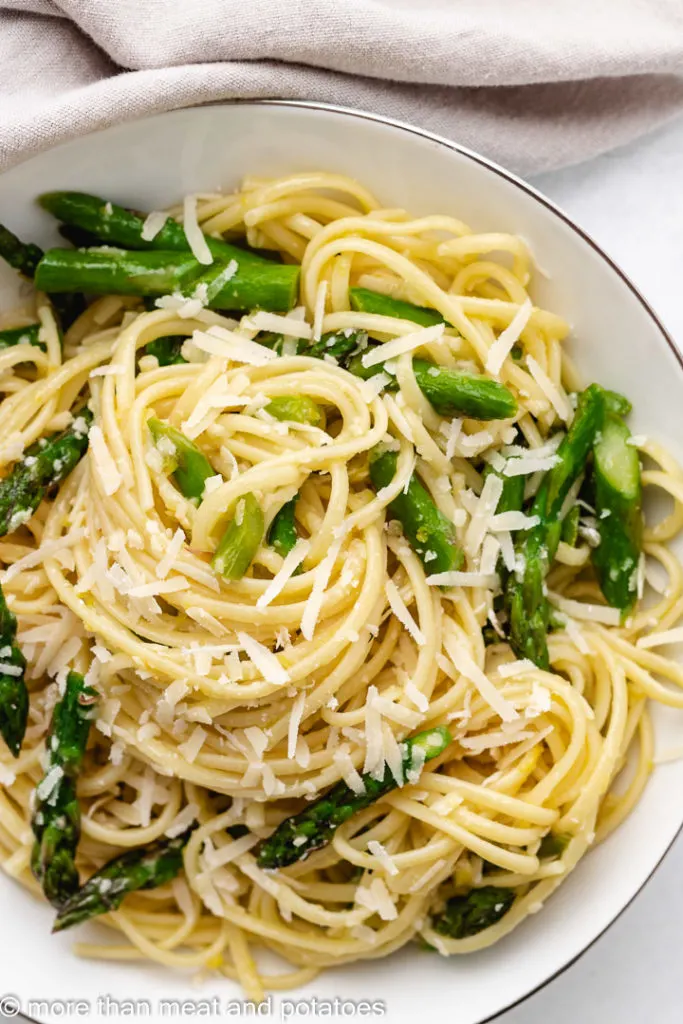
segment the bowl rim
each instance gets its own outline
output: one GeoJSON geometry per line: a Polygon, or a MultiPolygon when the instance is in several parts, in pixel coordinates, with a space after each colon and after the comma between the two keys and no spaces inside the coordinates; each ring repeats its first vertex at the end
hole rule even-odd
{"type": "MultiPolygon", "coordinates": [[[[665,325],[633,280],[587,231],[583,228],[561,207],[525,179],[493,160],[466,146],[438,133],[396,118],[366,110],[314,100],[275,98],[239,98],[235,97],[190,104],[167,110],[153,112],[71,136],[43,149],[27,154],[25,158],[0,172],[0,176],[22,163],[42,156],[52,149],[138,121],[162,119],[184,111],[215,107],[252,106],[306,109],[347,117],[390,127],[436,144],[460,155],[492,172],[510,183],[534,200],[559,219],[600,257],[622,281],[652,321],[683,371],[683,350],[679,349],[665,325]]],[[[615,915],[585,947],[532,989],[487,1017],[480,1019],[476,1024],[488,1024],[522,1004],[545,988],[580,960],[613,926],[644,890],[683,833],[683,820],[671,840],[647,876],[615,915]]],[[[22,1015],[27,1024],[42,1024],[34,1018],[22,1015]]]]}

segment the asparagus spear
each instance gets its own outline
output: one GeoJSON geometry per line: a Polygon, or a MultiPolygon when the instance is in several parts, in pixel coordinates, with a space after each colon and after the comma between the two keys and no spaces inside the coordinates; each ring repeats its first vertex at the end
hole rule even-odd
{"type": "MultiPolygon", "coordinates": [[[[95,294],[119,294],[143,296],[159,296],[177,291],[190,295],[198,284],[206,283],[205,268],[189,252],[155,251],[141,252],[118,249],[105,250],[101,249],[71,250],[54,248],[47,251],[36,269],[36,286],[52,293],[80,291],[95,294]]],[[[209,307],[218,309],[249,310],[257,307],[275,311],[290,310],[296,302],[300,270],[298,266],[243,260],[209,299],[209,307]]],[[[227,268],[220,264],[214,271],[216,275],[227,268]]]]}
{"type": "Polygon", "coordinates": [[[48,899],[54,906],[59,907],[79,888],[79,878],[74,859],[80,835],[80,809],[76,794],[76,779],[83,763],[97,693],[85,684],[83,676],[71,671],[67,676],[65,694],[55,707],[50,731],[46,744],[48,756],[45,776],[37,788],[32,824],[35,840],[31,861],[32,870],[48,899]]]}
{"type": "MultiPolygon", "coordinates": [[[[183,225],[169,217],[151,240],[143,238],[145,216],[92,195],[70,191],[60,191],[42,194],[38,200],[42,207],[63,223],[87,232],[87,236],[109,244],[135,250],[158,250],[187,252],[190,248],[183,225]]],[[[250,250],[235,246],[211,236],[204,236],[212,254],[220,261],[226,263],[233,259],[241,263],[259,263],[266,262],[262,257],[250,250]]]]}
{"type": "Polygon", "coordinates": [[[17,627],[16,618],[8,607],[2,590],[0,587],[0,733],[14,757],[18,757],[25,733],[28,718],[29,700],[24,677],[26,662],[21,651],[15,642],[17,627]]]}
{"type": "Polygon", "coordinates": [[[294,547],[298,539],[298,535],[295,517],[295,510],[299,495],[297,494],[289,501],[285,503],[272,520],[268,535],[268,543],[284,558],[294,547]]]}
{"type": "Polygon", "coordinates": [[[197,504],[202,500],[207,478],[215,475],[213,468],[207,458],[194,443],[177,429],[153,417],[149,419],[147,424],[155,445],[164,458],[164,468],[173,478],[182,494],[197,504]]]}
{"type": "MultiPolygon", "coordinates": [[[[429,493],[413,474],[407,489],[399,494],[389,505],[390,511],[401,524],[405,534],[429,573],[434,574],[458,569],[462,563],[463,555],[458,545],[455,528],[437,507],[429,493]]],[[[397,454],[378,446],[370,455],[370,476],[373,487],[378,491],[390,484],[396,472],[397,454]]]]}
{"type": "Polygon", "coordinates": [[[178,364],[182,364],[187,362],[181,353],[182,347],[187,338],[181,335],[171,335],[158,338],[153,341],[148,343],[145,347],[145,354],[155,356],[160,367],[178,364]]]}
{"type": "MultiPolygon", "coordinates": [[[[343,782],[338,783],[330,792],[305,808],[302,812],[283,821],[271,836],[261,843],[258,852],[258,864],[265,868],[281,868],[296,862],[329,842],[337,828],[356,813],[375,802],[399,784],[387,766],[380,780],[368,774],[361,775],[366,792],[359,794],[355,793],[343,782]]],[[[419,733],[402,743],[402,784],[417,781],[423,763],[441,754],[453,739],[446,727],[440,726],[419,733]]]]}
{"type": "MultiPolygon", "coordinates": [[[[475,419],[485,420],[504,419],[514,416],[517,410],[517,403],[512,393],[501,383],[481,375],[467,373],[436,365],[424,359],[413,359],[413,369],[418,386],[437,412],[443,416],[463,415],[475,419]]],[[[368,367],[363,367],[361,353],[349,361],[347,369],[355,375],[367,379],[383,370],[381,363],[368,367]]],[[[398,385],[392,384],[387,387],[393,389],[398,385]]]]}
{"type": "Polygon", "coordinates": [[[45,351],[46,347],[44,343],[39,340],[39,336],[40,324],[32,324],[24,327],[7,329],[0,332],[0,349],[3,349],[21,344],[31,344],[45,351]]]}
{"type": "Polygon", "coordinates": [[[435,932],[451,938],[460,939],[472,936],[498,922],[510,909],[515,899],[515,889],[486,886],[478,889],[472,889],[466,896],[456,896],[448,900],[445,908],[432,922],[435,932]]]}
{"type": "Polygon", "coordinates": [[[359,312],[374,314],[398,318],[415,322],[423,326],[432,326],[436,324],[445,322],[443,317],[438,311],[393,298],[365,288],[354,287],[350,289],[350,301],[352,309],[359,312]]]}
{"type": "Polygon", "coordinates": [[[38,264],[43,255],[42,249],[37,245],[23,242],[4,225],[0,225],[0,255],[9,265],[28,278],[33,278],[38,264]]]}
{"type": "Polygon", "coordinates": [[[562,522],[561,537],[562,541],[572,547],[576,546],[579,535],[580,506],[574,505],[569,511],[562,522]]]}
{"type": "Polygon", "coordinates": [[[603,394],[606,412],[616,416],[626,417],[632,410],[632,405],[628,398],[618,392],[606,389],[603,389],[603,394]]]}
{"type": "Polygon", "coordinates": [[[29,520],[50,488],[59,483],[70,473],[88,448],[88,430],[92,421],[92,413],[84,407],[68,428],[45,439],[41,439],[27,449],[23,457],[0,483],[0,536],[10,533],[29,520]]]}
{"type": "MultiPolygon", "coordinates": [[[[30,279],[34,278],[38,265],[44,254],[42,249],[37,245],[23,242],[4,225],[0,225],[0,255],[7,263],[26,277],[30,279]]],[[[58,313],[63,327],[67,327],[85,310],[85,301],[82,294],[70,294],[61,296],[49,295],[55,309],[58,313]]]]}
{"type": "Polygon", "coordinates": [[[212,560],[212,566],[220,575],[230,580],[239,580],[245,575],[262,541],[264,532],[264,518],[262,509],[255,495],[250,492],[245,494],[237,501],[234,514],[221,539],[212,560]]]}
{"type": "Polygon", "coordinates": [[[594,445],[594,465],[595,503],[600,542],[592,551],[592,559],[603,594],[611,606],[621,609],[624,615],[630,611],[637,600],[638,584],[638,570],[642,547],[643,520],[642,515],[640,465],[637,449],[629,443],[630,431],[620,418],[608,415],[594,445]]]}
{"type": "Polygon", "coordinates": [[[108,862],[97,872],[60,907],[52,931],[59,932],[97,916],[117,909],[127,894],[137,891],[153,889],[172,881],[180,872],[183,862],[182,851],[196,825],[193,825],[181,835],[173,838],[159,840],[145,847],[128,851],[108,862]]]}
{"type": "Polygon", "coordinates": [[[602,425],[604,417],[604,397],[601,387],[592,385],[581,394],[573,424],[557,450],[557,462],[546,476],[532,506],[532,514],[540,516],[540,523],[525,534],[518,545],[518,569],[509,576],[506,591],[510,628],[510,643],[518,657],[528,658],[541,668],[547,669],[549,665],[547,639],[550,608],[544,592],[545,578],[555,555],[561,534],[560,514],[571,487],[583,472],[595,438],[602,425]]]}
{"type": "Polygon", "coordinates": [[[324,427],[325,419],[323,411],[311,398],[305,395],[293,395],[291,396],[278,396],[272,399],[265,407],[265,411],[278,420],[302,423],[318,427],[324,427]]]}

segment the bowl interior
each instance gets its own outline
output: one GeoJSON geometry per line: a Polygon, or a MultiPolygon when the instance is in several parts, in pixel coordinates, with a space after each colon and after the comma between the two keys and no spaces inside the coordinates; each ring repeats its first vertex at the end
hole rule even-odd
{"type": "MultiPolygon", "coordinates": [[[[351,112],[288,103],[242,103],[189,109],[115,127],[44,152],[0,177],[0,219],[23,236],[45,244],[59,241],[49,219],[32,201],[39,192],[62,188],[87,190],[141,209],[160,209],[188,192],[233,188],[245,173],[272,176],[315,168],[352,175],[376,193],[386,206],[402,206],[416,214],[447,213],[461,218],[477,229],[517,232],[528,241],[544,274],[538,276],[531,292],[538,303],[564,315],[574,327],[570,348],[585,384],[594,379],[625,392],[634,402],[633,430],[664,440],[679,459],[683,457],[683,438],[675,436],[671,414],[683,397],[683,374],[679,358],[638,294],[590,241],[538,195],[481,159],[418,131],[351,112]]],[[[535,989],[577,956],[603,931],[646,881],[683,823],[683,761],[658,767],[632,816],[608,841],[588,855],[542,911],[493,949],[449,962],[411,946],[388,959],[351,965],[327,973],[302,991],[284,995],[291,999],[338,998],[384,1002],[388,1021],[407,1024],[423,1013],[447,1005],[450,1024],[474,1024],[496,1014],[535,989]]],[[[149,1019],[162,1019],[157,1001],[164,998],[238,1000],[242,996],[230,982],[210,977],[198,991],[185,975],[151,964],[77,961],[70,952],[71,936],[50,937],[51,911],[0,873],[0,899],[5,910],[3,971],[21,999],[81,997],[92,1001],[92,1020],[107,1016],[96,998],[112,993],[150,1001],[149,1019]]],[[[683,723],[677,714],[658,707],[654,711],[659,748],[676,747],[683,723]]],[[[8,308],[17,296],[16,278],[5,271],[0,276],[0,311],[8,308]]],[[[95,925],[77,939],[106,935],[95,925]]],[[[28,1016],[49,1019],[40,1007],[29,1007],[28,1016]]]]}

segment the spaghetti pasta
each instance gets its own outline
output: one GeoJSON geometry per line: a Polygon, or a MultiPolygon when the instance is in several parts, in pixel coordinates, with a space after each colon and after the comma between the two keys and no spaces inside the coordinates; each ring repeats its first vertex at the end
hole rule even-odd
{"type": "Polygon", "coordinates": [[[547,581],[556,614],[547,670],[512,654],[496,594],[529,516],[501,506],[496,460],[517,460],[528,498],[557,457],[557,433],[574,414],[575,371],[562,352],[568,328],[560,317],[530,304],[532,260],[523,240],[503,233],[478,234],[453,217],[383,209],[361,185],[337,175],[314,173],[245,182],[240,192],[186,201],[192,239],[205,265],[212,257],[203,237],[246,236],[246,243],[301,265],[301,306],[289,312],[229,317],[196,297],[167,296],[150,311],[134,296],[94,299],[61,339],[50,302],[38,292],[34,304],[45,349],[23,343],[0,352],[0,461],[6,473],[28,445],[69,424],[81,395],[95,414],[87,455],[26,524],[0,540],[1,581],[28,665],[29,724],[19,757],[0,750],[0,847],[5,871],[38,893],[31,871],[30,794],[39,783],[50,716],[69,668],[82,672],[101,697],[78,787],[82,818],[77,863],[84,879],[112,857],[197,825],[184,848],[184,873],[159,888],[135,892],[103,920],[111,935],[76,947],[82,955],[215,970],[240,982],[249,996],[301,984],[328,965],[384,956],[419,936],[444,955],[471,952],[499,940],[540,907],[586,853],[627,815],[646,784],[654,753],[647,699],[683,708],[683,668],[638,639],[673,628],[683,614],[683,574],[666,544],[683,526],[683,473],[657,441],[634,438],[647,464],[642,485],[669,495],[674,511],[644,531],[644,553],[666,577],[628,617],[613,624],[590,566],[590,543],[562,544],[547,581]],[[275,872],[260,866],[257,849],[281,822],[342,781],[362,793],[364,773],[394,765],[408,735],[446,725],[453,741],[404,785],[395,786],[340,825],[323,847],[275,872]],[[515,396],[515,415],[484,422],[438,409],[417,382],[417,354],[438,367],[489,376],[515,396]],[[430,571],[430,554],[409,543],[391,513],[416,474],[464,553],[464,564],[430,571]],[[453,938],[435,925],[435,916],[451,896],[493,886],[514,891],[511,907],[488,927],[453,938]],[[214,569],[212,557],[229,521],[238,521],[251,494],[264,520],[248,571],[231,580],[214,569]],[[174,478],[179,458],[149,432],[151,417],[182,433],[209,465],[200,498],[188,497],[174,478]],[[351,306],[351,287],[429,308],[437,327],[351,306]],[[381,443],[395,455],[395,473],[387,486],[371,487],[367,457],[381,443]],[[268,404],[296,395],[322,411],[318,422],[275,417],[268,404]],[[353,375],[323,344],[355,337],[365,374],[353,375]],[[164,366],[144,348],[171,335],[182,340],[182,358],[164,366]],[[290,510],[291,553],[267,541],[277,516],[290,510]],[[265,947],[290,965],[285,973],[269,974],[258,958],[265,947]],[[563,836],[560,855],[543,856],[547,836],[563,836]],[[314,343],[323,343],[322,358],[305,354],[314,343]]]}

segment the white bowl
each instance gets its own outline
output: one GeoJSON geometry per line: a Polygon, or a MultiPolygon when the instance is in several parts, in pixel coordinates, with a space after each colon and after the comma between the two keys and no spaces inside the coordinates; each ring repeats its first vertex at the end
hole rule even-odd
{"type": "MultiPolygon", "coordinates": [[[[37,193],[60,188],[87,190],[140,209],[159,209],[186,193],[233,187],[245,173],[273,176],[304,169],[323,169],[355,176],[391,207],[405,207],[417,215],[438,212],[458,216],[479,230],[516,232],[526,238],[546,276],[539,276],[531,292],[538,303],[564,315],[575,328],[571,348],[586,383],[593,379],[626,393],[634,401],[633,429],[665,440],[677,458],[683,459],[683,438],[676,436],[674,417],[683,393],[682,363],[673,343],[635,288],[594,242],[539,193],[482,157],[426,132],[370,115],[315,104],[274,101],[216,105],[179,111],[107,129],[40,154],[0,176],[0,219],[28,239],[51,244],[59,239],[49,218],[33,203],[37,193]]],[[[578,957],[616,918],[652,874],[683,823],[683,760],[658,767],[634,813],[609,840],[588,855],[546,907],[493,949],[449,961],[411,946],[390,958],[329,971],[304,990],[286,995],[288,999],[337,998],[385,1003],[384,1020],[404,1024],[438,1013],[452,1024],[478,1024],[527,996],[578,957]]],[[[0,874],[2,985],[18,996],[26,1014],[36,1020],[77,1019],[59,1003],[52,1014],[30,1000],[89,1000],[93,1011],[88,1020],[112,1020],[97,1003],[98,997],[150,1001],[146,1020],[162,1020],[160,998],[217,999],[223,1005],[242,996],[232,983],[211,977],[198,989],[187,976],[150,964],[77,961],[70,951],[72,935],[50,936],[52,911],[0,874]]],[[[663,748],[680,744],[681,717],[657,706],[655,718],[658,745],[663,748]]],[[[0,280],[0,308],[6,309],[16,280],[6,273],[0,280]]],[[[281,999],[273,999],[273,1019],[281,1020],[281,999]]],[[[77,938],[103,934],[99,925],[77,938]]],[[[319,1019],[309,1006],[308,1020],[319,1019]]]]}

